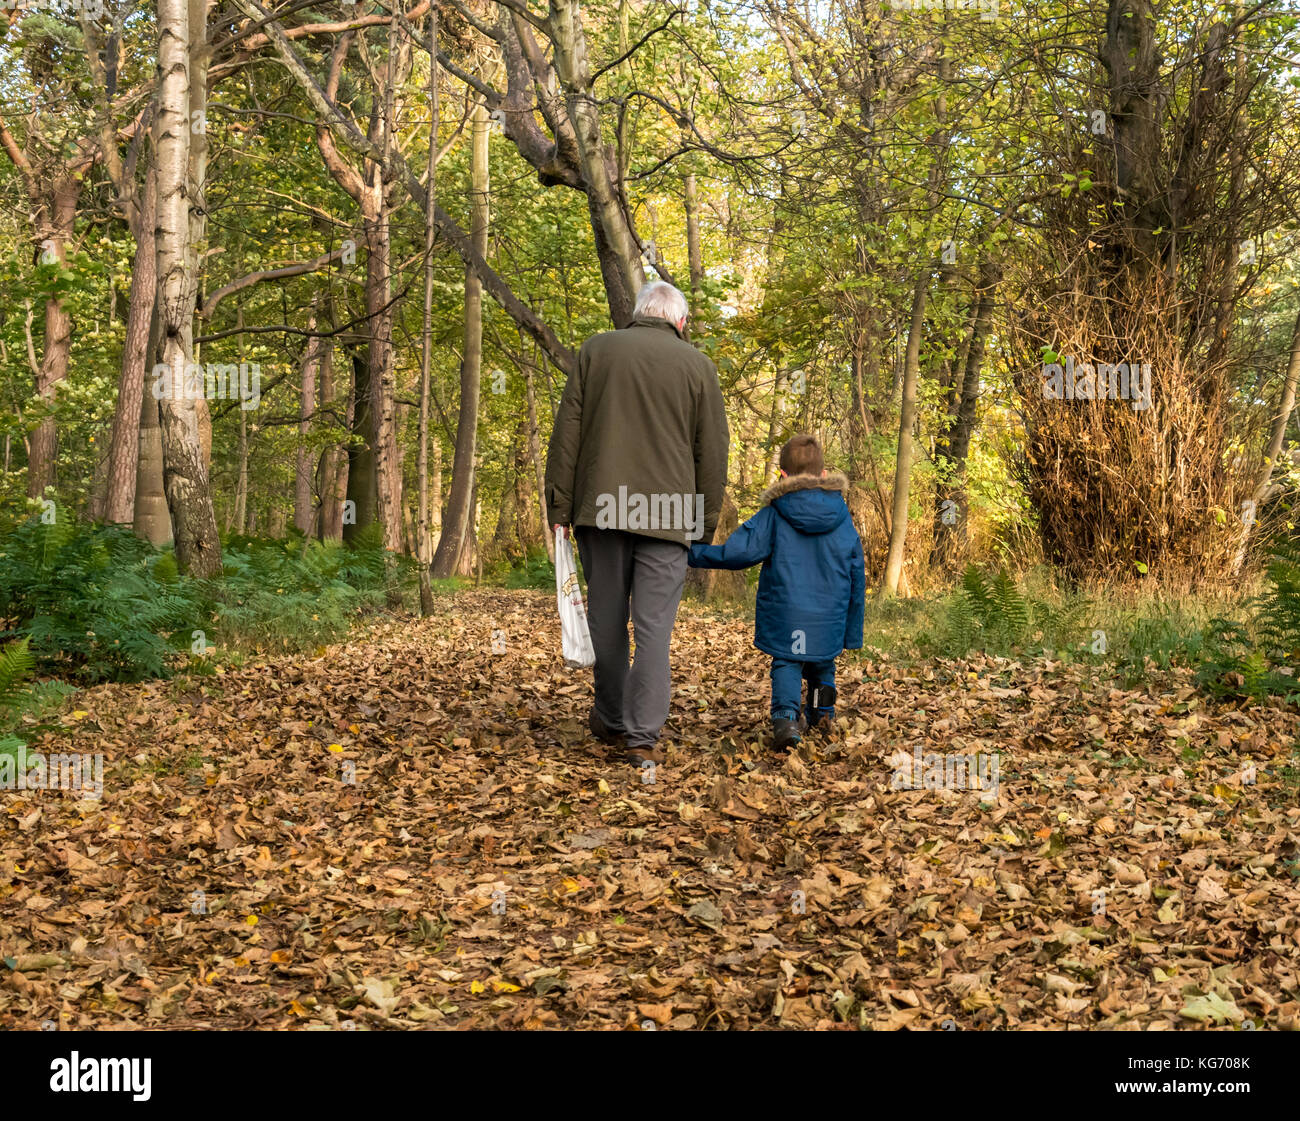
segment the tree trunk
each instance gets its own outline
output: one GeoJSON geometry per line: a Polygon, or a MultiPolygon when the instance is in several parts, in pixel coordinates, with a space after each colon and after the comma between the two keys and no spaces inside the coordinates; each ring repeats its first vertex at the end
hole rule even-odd
{"type": "MultiPolygon", "coordinates": [[[[460,399],[451,485],[446,515],[437,551],[432,562],[432,576],[445,579],[454,573],[467,540],[473,495],[476,489],[474,467],[477,455],[477,425],[480,396],[482,345],[482,290],[478,275],[467,267],[464,291],[465,344],[460,376],[460,399]]],[[[476,103],[472,114],[471,237],[477,253],[486,254],[489,220],[488,135],[488,113],[483,103],[476,103]]]]}
{"type": "Polygon", "coordinates": [[[432,615],[434,608],[429,567],[432,560],[432,540],[430,525],[428,444],[431,389],[432,319],[434,275],[433,254],[435,233],[436,173],[440,116],[437,49],[438,21],[436,4],[430,6],[428,39],[430,60],[429,95],[431,121],[426,169],[427,177],[425,219],[424,295],[418,432],[417,475],[418,506],[416,551],[419,570],[419,591],[422,616],[432,615]]]}
{"type": "Polygon", "coordinates": [[[401,551],[401,478],[396,438],[394,362],[393,358],[390,259],[391,242],[388,215],[383,196],[382,178],[378,169],[371,167],[373,181],[363,198],[362,207],[367,255],[366,305],[370,334],[368,353],[369,416],[372,427],[369,436],[374,451],[377,515],[383,529],[383,548],[394,553],[401,551]]]}
{"type": "Polygon", "coordinates": [[[360,533],[376,521],[378,506],[377,479],[374,449],[370,442],[374,431],[371,422],[370,364],[354,350],[351,355],[353,371],[352,394],[352,432],[363,439],[350,442],[347,453],[348,466],[345,511],[349,502],[351,517],[343,517],[342,537],[345,543],[353,543],[360,533]]]}
{"type": "MultiPolygon", "coordinates": [[[[316,381],[324,340],[313,335],[308,341],[301,362],[301,389],[299,439],[295,460],[294,524],[305,535],[311,534],[314,518],[312,476],[312,454],[308,443],[313,417],[316,410],[316,381]]],[[[317,318],[313,311],[308,322],[309,331],[316,331],[317,318]]]]}
{"type": "Polygon", "coordinates": [[[441,438],[433,440],[430,486],[430,526],[431,540],[440,536],[443,522],[443,456],[441,438]]]}
{"type": "MultiPolygon", "coordinates": [[[[71,342],[71,317],[59,298],[46,300],[44,347],[36,384],[36,393],[52,409],[57,386],[66,379],[71,342]]],[[[57,181],[52,188],[49,226],[43,230],[40,252],[45,264],[57,262],[60,267],[65,263],[67,246],[74,236],[77,205],[81,189],[80,178],[68,178],[57,181]]],[[[54,415],[45,415],[29,437],[28,497],[40,498],[46,489],[57,485],[57,423],[54,415]]]]}
{"type": "Polygon", "coordinates": [[[697,320],[699,313],[703,275],[703,264],[699,225],[696,176],[692,173],[685,176],[684,184],[685,192],[685,209],[690,287],[689,299],[692,322],[697,320]]]}
{"type": "Polygon", "coordinates": [[[528,454],[532,463],[537,502],[546,551],[549,561],[554,562],[554,542],[551,527],[548,521],[545,500],[545,466],[541,453],[533,365],[525,363],[523,368],[526,393],[528,429],[528,454]]]}
{"type": "Polygon", "coordinates": [[[202,450],[198,399],[187,375],[192,361],[192,323],[197,296],[197,247],[191,243],[191,208],[202,211],[205,200],[187,180],[190,172],[191,101],[202,103],[203,90],[190,87],[191,7],[196,11],[195,45],[204,42],[204,0],[158,0],[158,65],[160,80],[155,141],[158,173],[157,280],[162,333],[159,358],[165,384],[159,407],[164,463],[164,483],[173,525],[177,559],[183,571],[204,579],[221,573],[221,554],[210,484],[202,450]]]}
{"type": "Polygon", "coordinates": [[[1289,363],[1277,409],[1272,421],[1269,440],[1258,479],[1250,497],[1249,516],[1243,520],[1242,540],[1234,559],[1233,574],[1239,573],[1244,564],[1251,535],[1257,520],[1257,511],[1267,497],[1275,466],[1282,452],[1286,431],[1295,403],[1300,375],[1300,315],[1298,315],[1293,330],[1289,363]]]}
{"type": "Polygon", "coordinates": [[[243,535],[247,532],[248,518],[248,472],[249,456],[248,431],[246,415],[241,409],[239,419],[239,430],[237,450],[237,481],[235,497],[230,514],[227,520],[227,532],[243,535]]]}
{"type": "Polygon", "coordinates": [[[929,274],[927,269],[918,277],[913,294],[911,320],[903,369],[899,431],[891,516],[890,545],[880,592],[882,599],[897,596],[904,561],[910,491],[910,475],[913,445],[913,429],[917,415],[917,392],[919,377],[919,351],[928,293],[929,274]]]}
{"type": "Polygon", "coordinates": [[[491,548],[494,559],[504,558],[512,563],[518,558],[518,515],[517,498],[518,494],[516,469],[525,433],[522,420],[512,437],[505,461],[507,465],[499,504],[497,521],[492,537],[491,548]]]}
{"type": "MultiPolygon", "coordinates": [[[[164,486],[163,454],[158,402],[152,392],[141,392],[138,426],[138,446],[133,509],[133,532],[158,547],[171,543],[173,536],[164,486]]],[[[157,354],[161,333],[161,323],[151,290],[152,311],[146,354],[151,356],[157,354]]]]}
{"type": "Polygon", "coordinates": [[[968,511],[969,499],[965,475],[970,442],[974,431],[984,351],[992,317],[994,298],[999,277],[997,266],[986,260],[981,262],[971,328],[965,348],[965,360],[960,386],[953,386],[954,401],[944,432],[940,435],[935,460],[940,473],[936,489],[936,510],[934,526],[934,562],[943,569],[950,571],[963,556],[969,541],[968,511]]]}
{"type": "MultiPolygon", "coordinates": [[[[321,540],[341,541],[342,537],[342,521],[343,503],[346,498],[346,472],[347,458],[343,448],[335,443],[323,449],[318,467],[320,505],[317,531],[321,540]]],[[[321,372],[321,397],[324,408],[332,410],[337,398],[333,373],[334,346],[331,340],[323,351],[321,372]]]]}
{"type": "MultiPolygon", "coordinates": [[[[617,181],[617,163],[604,140],[601,127],[600,102],[594,91],[594,80],[590,68],[579,0],[550,0],[549,32],[554,48],[554,64],[567,98],[567,114],[572,126],[612,321],[619,328],[630,322],[635,295],[644,282],[641,254],[620,199],[617,181]]],[[[522,17],[514,16],[517,28],[522,17]]]]}
{"type": "MultiPolygon", "coordinates": [[[[134,501],[138,485],[138,465],[141,443],[140,429],[146,370],[151,356],[150,343],[156,297],[156,172],[151,164],[146,173],[142,207],[133,231],[136,241],[118,395],[109,451],[106,487],[102,502],[101,520],[114,524],[131,524],[134,518],[134,501]]],[[[156,403],[153,412],[156,419],[156,403]]]]}

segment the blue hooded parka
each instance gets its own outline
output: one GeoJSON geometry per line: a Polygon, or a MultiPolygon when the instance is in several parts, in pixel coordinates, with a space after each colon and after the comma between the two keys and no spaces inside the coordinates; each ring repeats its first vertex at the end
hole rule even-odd
{"type": "Polygon", "coordinates": [[[693,545],[690,551],[689,566],[699,568],[741,569],[762,563],[756,605],[755,646],[771,656],[809,662],[830,661],[846,649],[862,648],[865,599],[865,572],[862,546],[843,495],[849,486],[846,476],[835,472],[825,475],[794,475],[783,478],[763,494],[764,506],[721,545],[693,545]]]}

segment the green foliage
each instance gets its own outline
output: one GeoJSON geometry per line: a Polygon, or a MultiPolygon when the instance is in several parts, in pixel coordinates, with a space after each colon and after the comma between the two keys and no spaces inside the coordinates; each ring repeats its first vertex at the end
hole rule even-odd
{"type": "Polygon", "coordinates": [[[45,730],[42,719],[61,704],[64,698],[73,690],[68,686],[55,682],[27,683],[35,669],[35,660],[29,649],[29,639],[25,637],[0,649],[0,755],[15,753],[29,741],[17,733],[25,718],[32,718],[28,728],[37,732],[45,730]]]}
{"type": "Polygon", "coordinates": [[[522,564],[513,566],[504,576],[504,586],[511,589],[526,588],[549,590],[555,588],[555,569],[544,548],[529,551],[522,564]]]}
{"type": "Polygon", "coordinates": [[[0,639],[20,638],[37,666],[58,676],[85,681],[132,681],[168,675],[188,654],[196,630],[207,643],[257,649],[290,649],[324,642],[343,633],[362,610],[383,604],[391,588],[409,576],[408,566],[386,558],[376,534],[363,535],[354,547],[305,539],[300,534],[281,541],[239,537],[225,543],[223,578],[202,583],[181,575],[171,550],[158,551],[123,528],[78,523],[57,506],[52,524],[33,517],[6,535],[0,545],[0,601],[9,605],[0,621],[0,639]]]}
{"type": "Polygon", "coordinates": [[[57,507],[52,525],[34,517],[6,536],[0,549],[0,601],[10,603],[0,638],[26,636],[38,664],[54,673],[87,681],[134,680],[165,674],[172,650],[166,635],[196,625],[203,609],[192,587],[163,583],[154,575],[155,550],[123,528],[76,523],[62,507],[57,507]]]}
{"type": "Polygon", "coordinates": [[[318,541],[295,534],[284,541],[239,537],[229,539],[223,547],[224,579],[205,590],[212,596],[212,638],[223,645],[284,650],[326,642],[346,631],[362,610],[383,606],[389,579],[397,579],[399,574],[386,572],[385,555],[376,533],[360,535],[354,546],[318,541]]]}
{"type": "Polygon", "coordinates": [[[1251,621],[1245,626],[1228,620],[1214,619],[1205,632],[1196,679],[1201,686],[1214,695],[1244,698],[1259,702],[1278,696],[1286,703],[1300,703],[1300,579],[1300,549],[1285,539],[1276,545],[1276,553],[1267,569],[1267,589],[1251,602],[1251,621]]]}
{"type": "Polygon", "coordinates": [[[26,691],[20,687],[35,669],[35,660],[29,652],[29,640],[25,637],[0,649],[0,714],[8,714],[18,707],[20,697],[26,691]]]}
{"type": "Polygon", "coordinates": [[[943,603],[936,636],[924,635],[919,640],[922,646],[932,647],[951,657],[962,656],[977,648],[992,653],[1006,654],[1013,650],[1059,649],[1077,644],[1085,615],[1091,605],[1089,600],[1076,598],[1059,605],[1034,597],[1023,591],[1004,569],[990,580],[971,564],[963,575],[961,588],[943,603]]]}

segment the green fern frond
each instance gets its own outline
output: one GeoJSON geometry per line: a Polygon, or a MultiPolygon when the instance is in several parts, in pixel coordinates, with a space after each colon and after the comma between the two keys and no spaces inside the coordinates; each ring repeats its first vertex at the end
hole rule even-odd
{"type": "Polygon", "coordinates": [[[9,644],[0,651],[0,710],[8,710],[16,708],[20,698],[25,692],[24,684],[35,669],[35,660],[29,649],[29,639],[25,637],[17,641],[9,644]]]}

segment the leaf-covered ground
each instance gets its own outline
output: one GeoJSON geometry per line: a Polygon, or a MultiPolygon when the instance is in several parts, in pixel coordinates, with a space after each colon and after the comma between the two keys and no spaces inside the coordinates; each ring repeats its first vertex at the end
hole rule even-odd
{"type": "Polygon", "coordinates": [[[352,644],[212,676],[80,692],[62,717],[68,732],[32,746],[106,754],[103,800],[35,791],[0,793],[0,1025],[5,1027],[798,1028],[1300,1027],[1300,818],[1293,766],[1298,721],[1285,711],[1208,707],[1183,678],[1122,692],[1088,668],[984,660],[907,667],[855,658],[841,661],[840,727],[771,768],[761,741],[767,706],[766,661],[751,649],[747,623],[686,606],[675,637],[670,759],[649,784],[585,735],[591,675],[561,668],[553,595],[484,591],[459,594],[435,620],[386,621],[352,644]],[[895,770],[918,745],[923,751],[1000,753],[998,794],[893,788],[895,770]]]}

